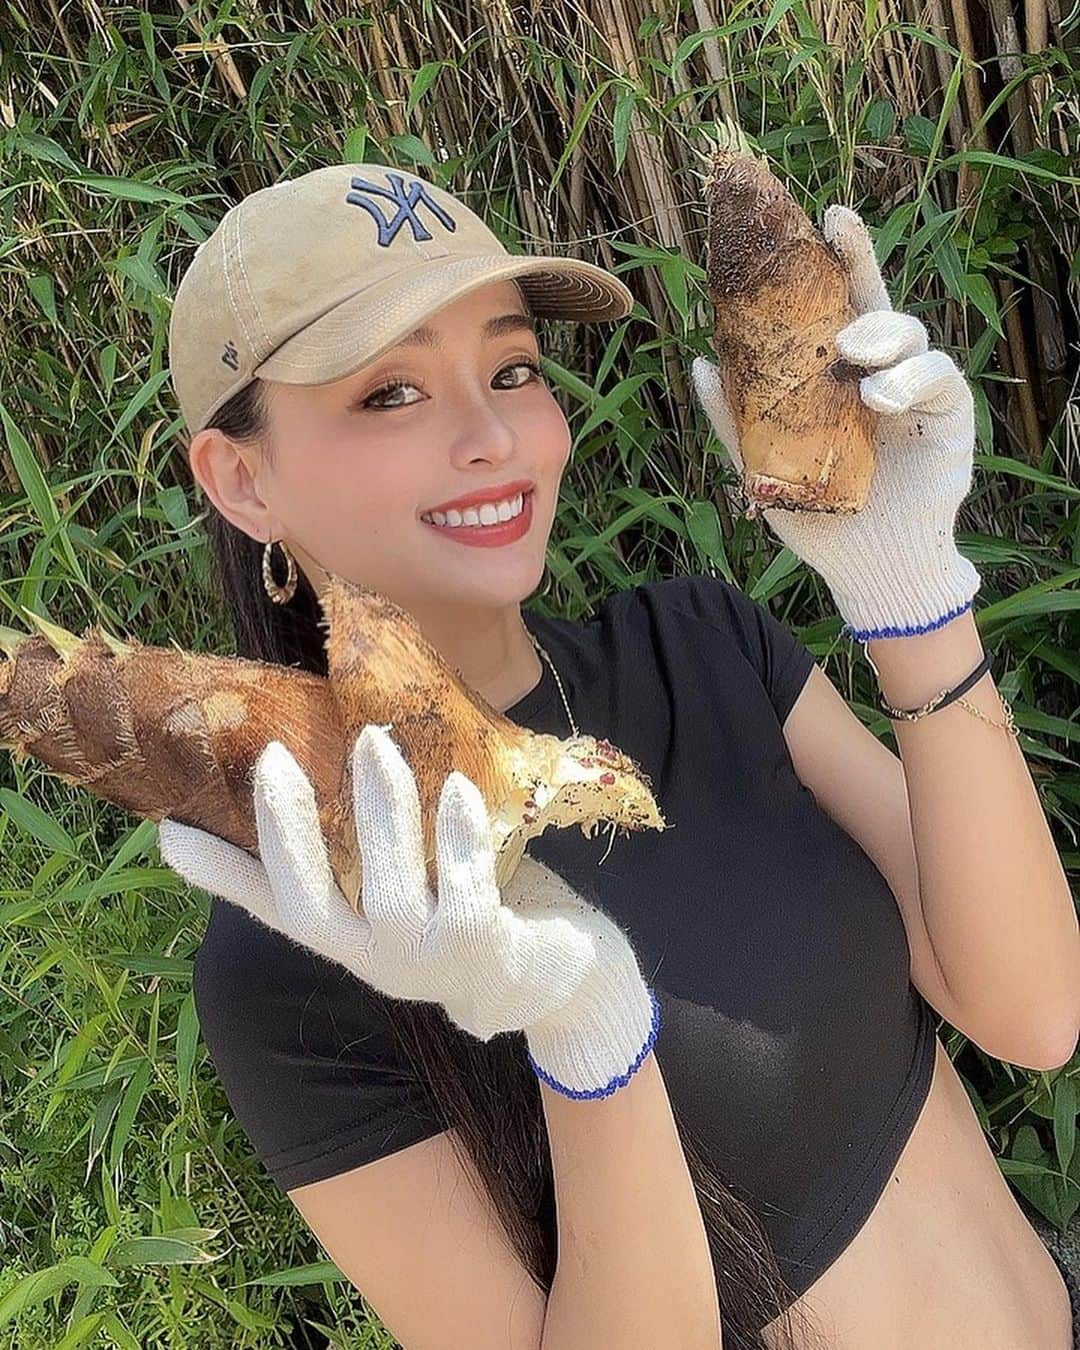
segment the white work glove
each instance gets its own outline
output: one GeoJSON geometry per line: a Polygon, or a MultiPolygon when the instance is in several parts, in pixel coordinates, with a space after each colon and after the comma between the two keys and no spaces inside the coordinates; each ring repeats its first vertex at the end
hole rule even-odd
{"type": "MultiPolygon", "coordinates": [[[[847,267],[856,318],[836,335],[840,356],[874,371],[860,380],[862,401],[879,413],[875,468],[864,508],[849,516],[772,507],[758,509],[773,534],[825,579],[847,631],[860,641],[922,633],[938,627],[969,607],[982,582],[977,569],[957,549],[954,536],[956,514],[972,483],[975,435],[973,397],[962,373],[946,353],[929,349],[927,329],[917,317],[893,311],[863,219],[846,207],[834,204],[825,211],[821,232],[847,267]]],[[[697,397],[741,477],[744,468],[719,368],[700,356],[691,365],[697,397]]]]}
{"type": "Polygon", "coordinates": [[[369,723],[358,736],[352,754],[355,828],[362,857],[362,915],[352,908],[334,881],[311,783],[287,748],[279,742],[268,743],[254,766],[254,792],[259,859],[213,834],[165,818],[158,826],[161,858],[189,882],[240,906],[264,924],[336,963],[387,996],[440,1003],[456,1025],[485,1042],[500,1032],[525,1031],[532,1069],[555,1090],[574,1098],[605,1097],[627,1083],[653,1045],[659,1026],[659,1005],[640,973],[635,954],[623,930],[546,866],[524,854],[502,898],[496,883],[490,818],[479,788],[466,776],[454,770],[445,779],[436,815],[437,898],[428,887],[423,856],[420,800],[413,772],[385,728],[369,723]]]}

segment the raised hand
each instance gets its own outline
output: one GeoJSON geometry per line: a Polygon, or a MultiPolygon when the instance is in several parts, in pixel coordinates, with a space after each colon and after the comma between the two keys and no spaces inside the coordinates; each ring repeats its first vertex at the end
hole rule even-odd
{"type": "MultiPolygon", "coordinates": [[[[879,414],[875,469],[865,507],[850,516],[762,507],[759,513],[775,536],[824,578],[848,630],[860,641],[930,631],[968,608],[982,581],[977,569],[958,551],[954,536],[956,515],[972,484],[975,435],[973,397],[962,372],[945,352],[929,349],[928,331],[917,317],[893,311],[868,232],[862,218],[845,206],[833,205],[825,211],[821,231],[846,266],[856,318],[836,335],[839,355],[872,371],[859,382],[862,400],[879,414]]],[[[743,469],[735,428],[718,367],[698,356],[691,366],[696,395],[740,476],[743,469]]]]}

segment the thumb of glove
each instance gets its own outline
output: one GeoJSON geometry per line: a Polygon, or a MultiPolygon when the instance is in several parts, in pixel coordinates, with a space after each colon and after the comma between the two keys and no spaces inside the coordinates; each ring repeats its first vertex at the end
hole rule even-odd
{"type": "Polygon", "coordinates": [[[741,478],[743,473],[743,462],[738,446],[738,438],[733,417],[724,390],[720,368],[699,355],[694,359],[691,369],[692,382],[696,397],[704,410],[718,438],[725,447],[735,469],[741,478]]]}

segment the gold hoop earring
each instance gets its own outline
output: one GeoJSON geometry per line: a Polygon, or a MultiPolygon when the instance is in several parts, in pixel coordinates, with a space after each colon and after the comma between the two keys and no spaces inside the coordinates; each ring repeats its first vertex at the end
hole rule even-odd
{"type": "Polygon", "coordinates": [[[284,541],[268,541],[264,546],[262,557],[262,571],[264,588],[274,604],[286,604],[292,599],[297,586],[297,570],[295,561],[284,541]],[[287,562],[287,575],[284,585],[280,585],[274,580],[271,568],[271,555],[274,542],[279,542],[287,562]]]}

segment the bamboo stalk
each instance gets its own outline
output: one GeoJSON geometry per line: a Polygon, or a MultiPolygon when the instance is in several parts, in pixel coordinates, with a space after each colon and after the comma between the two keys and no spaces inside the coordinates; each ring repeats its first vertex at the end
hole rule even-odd
{"type": "MultiPolygon", "coordinates": [[[[1022,49],[1014,9],[1009,0],[988,0],[988,7],[1003,83],[1009,83],[1023,74],[1022,49]]],[[[1010,134],[1018,153],[1022,155],[1030,153],[1034,140],[1030,111],[1023,86],[1019,86],[1008,96],[1007,105],[1010,116],[1010,134]]]]}
{"type": "MultiPolygon", "coordinates": [[[[1039,358],[1034,370],[1039,388],[1038,402],[1052,424],[1060,410],[1063,393],[1054,377],[1065,369],[1067,345],[1060,319],[1061,301],[1055,269],[1043,250],[1025,240],[1023,250],[1034,284],[1031,290],[1035,341],[1039,358]]],[[[1023,75],[1024,66],[1021,57],[1022,46],[1013,7],[1008,0],[989,0],[989,9],[1002,78],[1006,83],[1023,75]]],[[[1021,85],[1012,92],[1007,101],[1011,121],[1010,130],[1017,152],[1021,155],[1029,155],[1036,141],[1026,89],[1021,85]]],[[[1037,456],[1042,449],[1041,436],[1027,448],[1037,456]]]]}
{"type": "Polygon", "coordinates": [[[980,81],[980,73],[975,66],[976,54],[965,0],[950,0],[957,47],[966,59],[962,79],[972,137],[978,149],[989,150],[990,146],[986,128],[982,125],[985,109],[980,81]]]}
{"type": "MultiPolygon", "coordinates": [[[[712,36],[704,40],[698,49],[706,63],[711,81],[716,85],[715,94],[725,118],[732,122],[738,122],[738,113],[731,84],[727,59],[716,37],[712,36]]],[[[710,0],[693,0],[693,8],[698,30],[703,32],[721,27],[714,16],[710,7],[710,0]]]]}
{"type": "MultiPolygon", "coordinates": [[[[953,41],[942,0],[930,0],[928,21],[924,26],[935,35],[949,42],[953,41]]],[[[921,44],[935,64],[941,90],[947,89],[951,74],[950,58],[946,52],[931,44],[921,44]]],[[[960,101],[955,100],[949,114],[949,131],[954,150],[960,151],[965,147],[966,137],[960,101]]],[[[964,200],[964,185],[961,181],[958,185],[957,200],[964,200]]]]}

